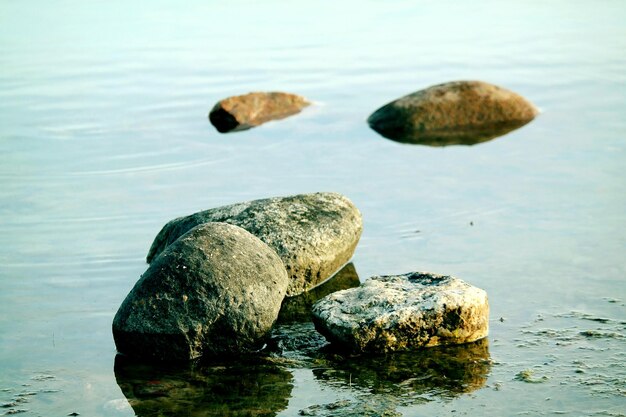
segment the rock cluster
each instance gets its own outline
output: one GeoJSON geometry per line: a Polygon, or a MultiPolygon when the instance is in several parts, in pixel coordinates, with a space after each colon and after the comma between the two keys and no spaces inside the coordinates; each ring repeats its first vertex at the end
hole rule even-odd
{"type": "Polygon", "coordinates": [[[360,238],[362,223],[360,212],[346,197],[335,193],[315,193],[251,201],[209,210],[170,221],[158,234],[148,254],[149,267],[125,299],[114,318],[113,333],[118,351],[133,356],[162,360],[187,360],[205,356],[220,356],[254,351],[259,348],[277,319],[284,296],[302,293],[328,278],[350,259],[360,238]]]}
{"type": "Polygon", "coordinates": [[[440,146],[459,144],[471,145],[489,140],[522,126],[535,118],[539,112],[535,106],[518,94],[498,86],[478,81],[457,81],[437,85],[413,93],[391,102],[376,110],[368,119],[369,126],[385,137],[399,142],[440,146]]]}
{"type": "MultiPolygon", "coordinates": [[[[188,360],[206,356],[221,356],[257,351],[278,319],[285,325],[312,319],[318,331],[334,344],[359,352],[407,351],[430,346],[468,343],[487,337],[489,309],[486,292],[453,277],[415,272],[403,275],[373,277],[361,285],[353,266],[349,263],[362,233],[362,215],[351,201],[337,193],[322,192],[256,200],[210,209],[172,220],[165,225],[154,240],[147,256],[150,265],[123,302],[113,320],[113,334],[118,351],[133,356],[162,360],[188,360]],[[343,270],[323,286],[317,287],[343,266],[343,270]]],[[[507,132],[531,121],[539,113],[532,104],[517,94],[497,86],[477,81],[459,81],[437,85],[400,98],[378,109],[368,119],[370,126],[384,136],[402,142],[438,145],[479,143],[507,132]]],[[[208,115],[219,132],[243,130],[297,113],[309,104],[304,98],[292,94],[273,92],[230,97],[217,103],[208,115]]]]}
{"type": "Polygon", "coordinates": [[[472,342],[487,337],[489,309],[486,292],[454,277],[425,273],[412,272],[404,275],[372,277],[359,287],[336,292],[318,301],[312,308],[313,320],[317,329],[330,341],[358,352],[375,352],[404,351],[424,347],[472,342]]]}
{"type": "Polygon", "coordinates": [[[209,118],[211,122],[219,132],[224,133],[234,131],[246,130],[271,120],[281,119],[300,112],[304,108],[310,104],[307,100],[300,96],[292,94],[280,92],[253,92],[248,94],[230,97],[220,100],[209,113],[209,118]]]}
{"type": "Polygon", "coordinates": [[[259,238],[273,249],[281,258],[290,277],[287,295],[294,296],[315,286],[332,275],[352,257],[362,231],[362,220],[360,212],[349,199],[339,193],[320,192],[286,197],[279,197],[257,200],[215,208],[172,220],[165,225],[155,238],[147,256],[147,261],[150,262],[169,245],[193,227],[206,222],[225,222],[242,227],[259,238]]]}

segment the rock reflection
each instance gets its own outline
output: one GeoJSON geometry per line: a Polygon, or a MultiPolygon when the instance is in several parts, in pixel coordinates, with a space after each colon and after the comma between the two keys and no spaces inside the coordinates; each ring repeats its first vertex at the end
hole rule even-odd
{"type": "Polygon", "coordinates": [[[423,145],[437,147],[441,147],[453,145],[464,145],[469,146],[489,141],[504,135],[525,125],[529,121],[517,121],[487,127],[464,129],[455,129],[435,131],[424,131],[408,129],[390,129],[384,130],[370,126],[382,136],[388,139],[401,143],[423,145]]]}
{"type": "Polygon", "coordinates": [[[287,407],[293,386],[291,373],[263,359],[246,359],[237,363],[189,365],[175,368],[168,366],[137,363],[119,354],[115,360],[115,373],[117,382],[138,417],[160,416],[223,416],[242,417],[246,416],[265,417],[275,416],[279,412],[287,407]]]}
{"type": "Polygon", "coordinates": [[[371,394],[381,394],[387,397],[391,396],[404,405],[419,403],[433,397],[453,397],[479,389],[485,385],[491,366],[487,338],[476,342],[463,345],[434,347],[417,351],[375,356],[367,355],[350,356],[338,354],[327,354],[326,366],[312,370],[317,379],[332,386],[353,389],[371,394]]]}
{"type": "Polygon", "coordinates": [[[302,294],[292,297],[286,297],[283,301],[278,320],[280,324],[311,321],[311,306],[319,299],[327,295],[340,290],[351,288],[359,286],[360,282],[359,278],[353,263],[348,263],[333,276],[321,284],[302,294]]]}

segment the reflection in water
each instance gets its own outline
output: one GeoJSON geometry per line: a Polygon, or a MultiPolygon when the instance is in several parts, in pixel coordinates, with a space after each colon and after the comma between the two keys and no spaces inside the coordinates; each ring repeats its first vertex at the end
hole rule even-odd
{"type": "Polygon", "coordinates": [[[333,386],[346,387],[374,394],[382,394],[393,397],[405,405],[421,402],[430,397],[453,397],[479,389],[485,385],[491,366],[487,338],[476,342],[463,345],[434,347],[412,352],[406,352],[383,355],[369,355],[347,356],[336,354],[327,354],[327,366],[313,371],[317,379],[333,386]]]}
{"type": "Polygon", "coordinates": [[[309,315],[310,307],[315,300],[337,290],[356,286],[360,283],[354,266],[349,263],[331,279],[305,294],[288,299],[283,305],[280,318],[264,351],[267,356],[245,357],[234,362],[210,363],[194,363],[177,367],[159,364],[142,364],[119,354],[114,362],[117,382],[137,416],[274,416],[287,408],[293,387],[293,375],[287,368],[310,369],[316,379],[334,389],[346,390],[351,399],[327,404],[314,404],[300,411],[305,415],[331,416],[376,415],[401,415],[395,411],[398,406],[414,405],[437,398],[450,398],[479,389],[485,385],[491,365],[487,339],[464,345],[435,347],[417,351],[380,355],[353,355],[335,350],[315,329],[309,315]]]}
{"type": "Polygon", "coordinates": [[[431,131],[408,129],[391,129],[385,130],[372,128],[384,137],[394,141],[409,144],[414,144],[438,147],[453,145],[473,145],[488,141],[503,135],[521,127],[529,122],[526,121],[522,122],[517,121],[477,128],[455,129],[431,131]]]}
{"type": "Polygon", "coordinates": [[[136,415],[141,417],[160,416],[245,416],[266,417],[273,416],[287,407],[293,386],[291,373],[263,359],[248,359],[226,364],[196,364],[174,368],[161,365],[151,365],[134,362],[122,355],[118,355],[115,360],[115,375],[118,384],[131,405],[136,415]]]}
{"type": "Polygon", "coordinates": [[[327,295],[340,290],[356,287],[361,283],[353,263],[348,263],[333,276],[321,284],[310,290],[294,297],[286,297],[283,302],[278,319],[278,323],[286,323],[311,321],[311,306],[319,299],[327,295]]]}

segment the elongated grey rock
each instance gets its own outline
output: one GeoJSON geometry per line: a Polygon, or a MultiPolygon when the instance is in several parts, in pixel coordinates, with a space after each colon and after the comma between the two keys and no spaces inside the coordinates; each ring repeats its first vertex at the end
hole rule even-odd
{"type": "Polygon", "coordinates": [[[403,275],[372,277],[359,287],[340,291],[329,295],[314,304],[312,314],[316,329],[331,342],[357,352],[376,352],[403,351],[432,346],[473,342],[487,336],[489,309],[487,295],[484,291],[454,277],[425,273],[414,272],[403,275]]]}
{"type": "Polygon", "coordinates": [[[385,137],[399,142],[437,146],[460,144],[471,145],[492,139],[520,127],[534,119],[539,112],[535,106],[520,95],[498,86],[479,81],[457,81],[437,85],[415,92],[391,102],[375,111],[368,119],[369,126],[385,137]]]}
{"type": "Polygon", "coordinates": [[[283,262],[290,277],[290,282],[287,292],[287,296],[294,296],[315,286],[331,276],[352,257],[362,231],[362,220],[360,212],[349,199],[337,193],[322,192],[284,197],[279,197],[257,200],[215,208],[172,220],[165,225],[155,238],[147,256],[148,263],[180,236],[197,225],[208,222],[224,222],[240,226],[256,236],[275,250],[283,262]]]}
{"type": "Polygon", "coordinates": [[[131,356],[161,360],[188,360],[207,355],[212,356],[242,353],[257,349],[277,318],[288,283],[287,273],[279,257],[263,242],[242,228],[224,223],[205,223],[191,229],[158,256],[139,280],[123,302],[113,320],[113,334],[118,351],[131,356]]]}
{"type": "Polygon", "coordinates": [[[271,120],[281,119],[300,112],[304,108],[310,104],[307,100],[298,95],[280,92],[254,92],[243,95],[229,97],[219,101],[209,113],[209,118],[211,122],[219,132],[224,133],[234,131],[239,131],[249,129],[271,120]]]}

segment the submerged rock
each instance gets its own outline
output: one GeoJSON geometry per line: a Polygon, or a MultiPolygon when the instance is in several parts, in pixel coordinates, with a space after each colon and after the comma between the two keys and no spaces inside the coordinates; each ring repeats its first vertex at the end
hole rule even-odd
{"type": "Polygon", "coordinates": [[[369,126],[385,137],[399,142],[437,146],[443,146],[460,144],[471,145],[489,140],[518,128],[533,120],[539,113],[536,107],[520,95],[500,87],[479,81],[456,81],[433,86],[408,95],[389,103],[375,111],[368,119],[369,126]]]}
{"type": "Polygon", "coordinates": [[[402,351],[431,346],[467,343],[487,337],[489,308],[486,292],[470,285],[459,279],[448,276],[414,272],[403,275],[372,277],[359,287],[334,293],[318,301],[312,308],[313,320],[318,331],[324,335],[330,342],[358,352],[377,352],[402,351]]]}
{"type": "Polygon", "coordinates": [[[362,231],[362,219],[359,210],[345,197],[336,193],[322,192],[257,200],[215,208],[172,220],[165,225],[156,237],[146,258],[149,263],[169,245],[190,229],[200,224],[208,222],[224,222],[240,226],[256,236],[276,251],[283,262],[290,277],[287,295],[292,297],[317,285],[332,275],[352,257],[362,231]]]}
{"type": "Polygon", "coordinates": [[[122,303],[113,321],[113,334],[118,351],[133,356],[163,360],[187,360],[206,355],[234,354],[258,349],[260,343],[268,333],[276,319],[288,284],[288,278],[284,266],[274,251],[256,237],[239,227],[223,223],[206,223],[193,228],[182,236],[155,259],[122,303]]]}
{"type": "Polygon", "coordinates": [[[316,367],[320,365],[319,359],[325,347],[329,345],[327,340],[320,333],[316,331],[312,321],[304,322],[278,323],[272,328],[271,336],[264,352],[270,354],[273,359],[278,363],[282,363],[292,367],[316,367]]]}
{"type": "Polygon", "coordinates": [[[303,416],[328,417],[352,417],[356,416],[363,417],[403,417],[402,413],[396,411],[397,401],[375,393],[369,398],[365,399],[341,400],[325,404],[316,404],[299,410],[298,415],[303,416]]]}
{"type": "Polygon", "coordinates": [[[292,94],[279,92],[253,92],[243,95],[229,97],[218,102],[209,113],[209,119],[219,132],[224,133],[234,131],[246,130],[271,120],[281,119],[300,112],[302,109],[311,104],[301,96],[292,94]]]}
{"type": "Polygon", "coordinates": [[[291,297],[286,297],[283,301],[277,322],[280,323],[291,323],[296,322],[311,321],[311,307],[316,301],[325,296],[340,290],[357,287],[361,284],[353,262],[346,265],[333,276],[317,286],[301,294],[291,297]]]}

